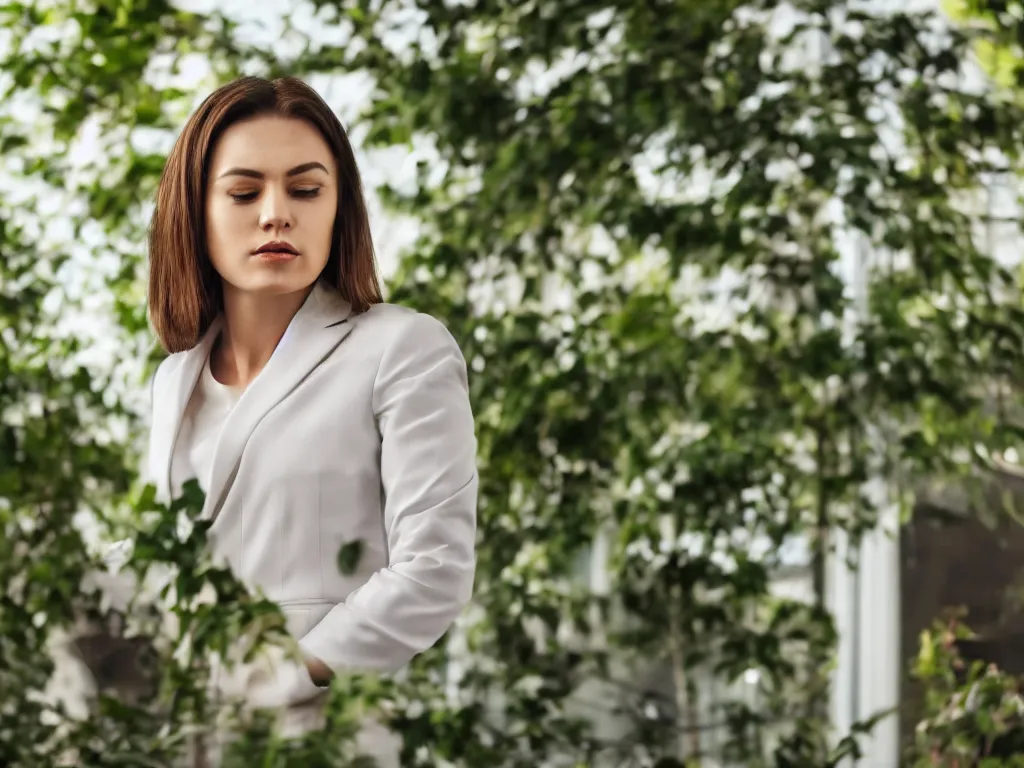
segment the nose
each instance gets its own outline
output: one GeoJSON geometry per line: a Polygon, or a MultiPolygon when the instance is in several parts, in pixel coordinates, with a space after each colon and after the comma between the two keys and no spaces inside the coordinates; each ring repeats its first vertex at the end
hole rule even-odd
{"type": "Polygon", "coordinates": [[[259,225],[263,231],[268,232],[276,230],[289,230],[294,224],[287,194],[269,185],[263,196],[259,225]]]}

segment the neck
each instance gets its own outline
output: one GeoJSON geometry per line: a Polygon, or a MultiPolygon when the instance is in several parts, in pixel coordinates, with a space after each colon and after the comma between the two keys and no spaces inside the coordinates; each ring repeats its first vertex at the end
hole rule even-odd
{"type": "Polygon", "coordinates": [[[224,325],[211,357],[211,371],[216,379],[225,385],[245,387],[256,377],[269,360],[293,318],[313,288],[293,293],[270,296],[248,293],[224,284],[224,325]]]}

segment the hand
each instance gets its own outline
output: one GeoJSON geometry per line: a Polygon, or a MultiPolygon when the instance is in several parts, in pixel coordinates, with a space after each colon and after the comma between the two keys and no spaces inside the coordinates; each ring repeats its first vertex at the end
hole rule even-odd
{"type": "Polygon", "coordinates": [[[222,696],[239,701],[254,709],[276,709],[304,702],[321,695],[324,691],[314,683],[314,675],[326,680],[330,679],[330,671],[319,659],[309,659],[300,664],[295,650],[269,644],[261,649],[250,662],[237,664],[229,671],[221,668],[217,677],[217,686],[222,696]]]}
{"type": "Polygon", "coordinates": [[[305,659],[305,665],[311,679],[316,685],[324,687],[328,686],[333,676],[333,672],[319,659],[311,657],[305,659]]]}

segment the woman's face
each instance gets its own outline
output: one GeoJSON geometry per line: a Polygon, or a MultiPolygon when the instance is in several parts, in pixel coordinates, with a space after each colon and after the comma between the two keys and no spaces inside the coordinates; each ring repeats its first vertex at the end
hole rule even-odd
{"type": "Polygon", "coordinates": [[[225,291],[270,295],[279,295],[303,291],[315,282],[328,262],[338,201],[337,170],[331,151],[318,130],[303,120],[273,116],[259,116],[232,125],[221,136],[213,150],[210,162],[205,208],[208,252],[214,267],[225,283],[225,291]]]}

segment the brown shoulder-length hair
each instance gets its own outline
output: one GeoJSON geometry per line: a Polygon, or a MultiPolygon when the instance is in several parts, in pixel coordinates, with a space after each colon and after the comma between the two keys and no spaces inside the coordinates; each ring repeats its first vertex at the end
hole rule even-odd
{"type": "Polygon", "coordinates": [[[297,78],[287,77],[271,80],[246,76],[219,88],[208,97],[187,122],[167,160],[159,184],[149,237],[149,276],[148,295],[150,320],[162,345],[170,353],[194,348],[222,309],[221,283],[208,255],[206,240],[205,205],[210,156],[219,136],[232,124],[259,115],[274,115],[305,120],[319,130],[334,155],[339,174],[338,204],[330,254],[320,280],[337,290],[352,306],[353,312],[362,312],[382,299],[368,217],[359,171],[346,132],[335,114],[313,89],[297,78]]]}

